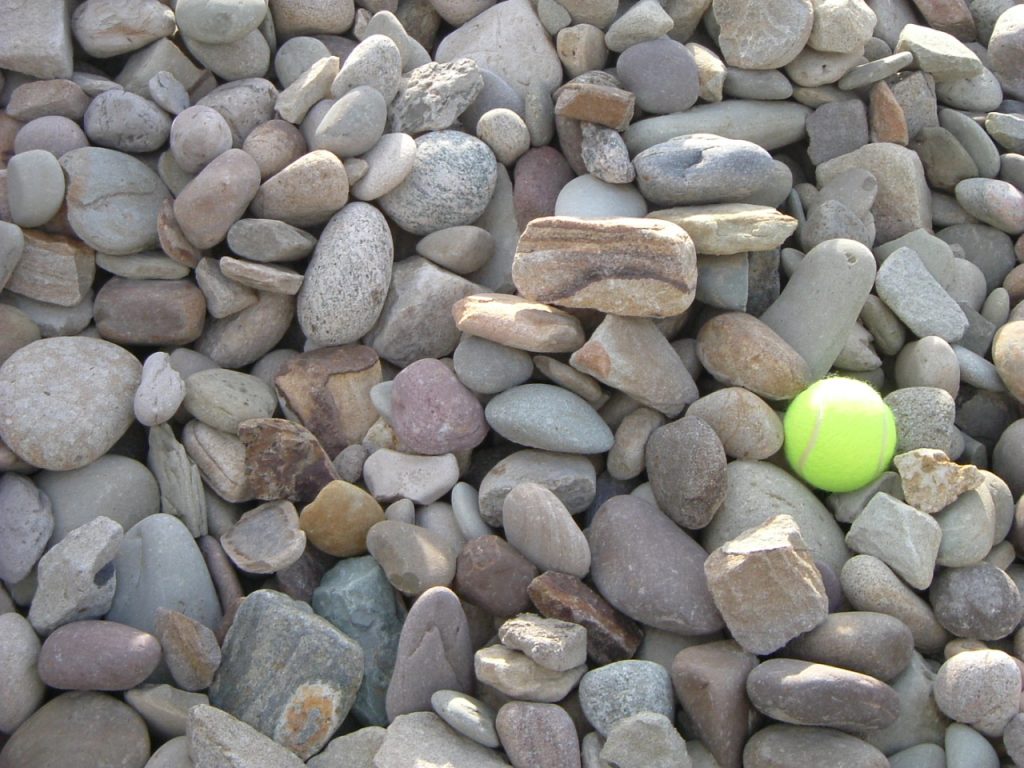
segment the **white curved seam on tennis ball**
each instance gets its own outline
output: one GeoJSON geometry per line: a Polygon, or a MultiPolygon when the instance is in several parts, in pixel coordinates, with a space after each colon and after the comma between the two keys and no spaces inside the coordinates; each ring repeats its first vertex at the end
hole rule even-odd
{"type": "Polygon", "coordinates": [[[824,403],[819,402],[817,408],[817,415],[815,421],[814,426],[796,467],[798,472],[803,472],[807,461],[817,441],[821,425],[824,419],[824,403]]]}

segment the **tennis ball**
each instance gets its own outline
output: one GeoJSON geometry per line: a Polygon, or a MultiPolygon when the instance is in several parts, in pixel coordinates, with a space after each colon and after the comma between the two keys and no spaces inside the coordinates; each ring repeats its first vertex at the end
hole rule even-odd
{"type": "Polygon", "coordinates": [[[784,453],[790,465],[799,477],[816,488],[832,492],[847,492],[863,487],[878,477],[888,466],[896,450],[896,428],[894,416],[880,396],[870,385],[854,379],[839,377],[832,377],[817,381],[798,395],[791,403],[784,417],[784,453]]]}

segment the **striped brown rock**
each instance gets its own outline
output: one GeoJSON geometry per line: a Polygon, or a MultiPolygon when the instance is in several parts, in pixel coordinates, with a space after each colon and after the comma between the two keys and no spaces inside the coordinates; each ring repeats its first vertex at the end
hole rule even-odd
{"type": "Polygon", "coordinates": [[[555,216],[532,220],[520,237],[512,269],[512,278],[520,294],[529,299],[571,308],[589,308],[622,316],[665,317],[682,314],[694,301],[697,277],[696,255],[692,239],[680,226],[668,221],[620,217],[593,219],[555,216]]]}
{"type": "Polygon", "coordinates": [[[456,301],[452,307],[452,314],[458,330],[507,346],[532,352],[549,354],[574,351],[584,344],[585,338],[580,321],[562,310],[516,296],[501,294],[474,294],[456,301]]]}

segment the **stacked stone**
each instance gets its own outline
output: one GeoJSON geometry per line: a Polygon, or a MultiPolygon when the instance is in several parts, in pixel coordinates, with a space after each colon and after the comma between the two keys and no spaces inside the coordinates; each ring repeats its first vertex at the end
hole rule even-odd
{"type": "Polygon", "coordinates": [[[0,0],[0,768],[48,766],[399,768],[424,764],[528,768],[1023,765],[1024,418],[1024,6],[1011,0],[226,0],[0,0]],[[866,380],[883,393],[897,420],[897,457],[875,482],[849,493],[823,495],[786,469],[780,415],[792,397],[833,371],[866,380]]]}

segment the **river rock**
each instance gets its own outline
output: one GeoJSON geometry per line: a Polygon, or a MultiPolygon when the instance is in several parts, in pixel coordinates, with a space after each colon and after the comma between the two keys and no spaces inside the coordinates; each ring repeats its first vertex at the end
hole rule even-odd
{"type": "Polygon", "coordinates": [[[352,709],[353,714],[362,722],[385,726],[388,721],[385,698],[396,660],[399,640],[406,611],[384,572],[372,557],[345,558],[324,574],[320,584],[313,592],[312,603],[314,610],[358,643],[363,650],[364,675],[352,709]]]}
{"type": "Polygon", "coordinates": [[[156,668],[161,658],[160,642],[151,634],[111,621],[83,620],[61,626],[47,637],[40,651],[38,665],[40,678],[50,687],[67,690],[84,690],[117,691],[129,689],[143,682],[156,668]]]}
{"type": "Polygon", "coordinates": [[[676,226],[626,218],[592,220],[552,217],[532,220],[518,241],[512,275],[520,295],[535,301],[576,308],[590,308],[618,315],[664,317],[683,313],[693,301],[696,278],[696,265],[692,241],[676,226]]]}
{"type": "Polygon", "coordinates": [[[586,539],[564,505],[553,492],[543,486],[533,483],[522,483],[511,490],[504,500],[502,520],[507,540],[541,570],[552,570],[571,574],[583,579],[590,569],[590,551],[586,539]]]}
{"type": "Polygon", "coordinates": [[[637,183],[645,198],[657,205],[664,206],[736,202],[744,201],[757,187],[763,174],[769,173],[772,160],[768,152],[751,142],[729,139],[710,134],[695,134],[670,139],[640,152],[634,159],[637,173],[637,183]],[[744,175],[748,169],[753,175],[744,175]]]}
{"type": "Polygon", "coordinates": [[[381,566],[394,586],[405,594],[419,595],[432,587],[450,585],[455,575],[457,554],[439,534],[422,527],[393,520],[383,520],[372,526],[367,534],[366,542],[368,551],[381,566]]]}
{"type": "Polygon", "coordinates": [[[345,205],[348,199],[348,181],[343,164],[337,156],[326,150],[312,150],[291,163],[274,175],[264,181],[252,201],[251,210],[256,217],[280,220],[297,227],[315,226],[326,222],[345,205]]]}
{"type": "Polygon", "coordinates": [[[451,590],[443,587],[436,587],[423,593],[413,605],[404,623],[398,645],[395,667],[387,693],[386,704],[388,720],[392,722],[399,716],[414,712],[431,712],[431,695],[440,690],[468,692],[472,685],[472,647],[468,622],[457,597],[451,590]]]}
{"type": "Polygon", "coordinates": [[[463,599],[494,616],[504,618],[529,609],[530,599],[527,592],[530,583],[539,574],[536,567],[504,539],[496,535],[487,534],[468,540],[462,547],[457,557],[454,587],[463,599]]]}
{"type": "Polygon", "coordinates": [[[56,470],[69,470],[86,465],[104,453],[120,438],[133,419],[132,400],[141,377],[141,364],[123,349],[109,342],[81,337],[36,340],[10,356],[0,371],[0,393],[8,408],[0,408],[0,436],[6,444],[35,466],[56,470]]]}
{"type": "Polygon", "coordinates": [[[233,527],[221,537],[221,543],[225,551],[238,568],[248,573],[269,574],[283,569],[296,562],[305,549],[306,539],[305,533],[299,529],[299,521],[294,506],[289,502],[284,500],[263,504],[244,513],[233,527]]]}
{"type": "Polygon", "coordinates": [[[156,514],[143,519],[126,532],[114,563],[117,575],[117,590],[107,618],[151,633],[155,630],[158,608],[165,608],[178,611],[215,631],[222,617],[221,607],[209,572],[197,545],[185,525],[177,518],[164,514],[156,514]]]}
{"type": "Polygon", "coordinates": [[[28,575],[44,552],[54,528],[54,520],[50,499],[30,479],[14,473],[0,474],[0,557],[0,580],[13,584],[22,580],[28,575]]]}
{"type": "Polygon", "coordinates": [[[610,430],[594,409],[580,397],[562,388],[546,384],[526,384],[509,389],[490,400],[485,409],[486,422],[499,434],[509,440],[528,447],[556,452],[589,454],[607,451],[612,445],[614,438],[610,430]]]}
{"type": "Polygon", "coordinates": [[[1000,734],[1007,723],[1017,712],[1011,701],[1018,694],[1015,686],[1019,685],[1020,671],[1009,655],[1000,650],[986,650],[964,651],[951,657],[939,668],[934,681],[934,695],[935,701],[944,714],[959,722],[970,725],[984,734],[994,736],[1000,734]]]}
{"type": "Polygon", "coordinates": [[[283,595],[269,590],[258,590],[244,600],[224,641],[222,662],[210,690],[211,703],[258,729],[305,759],[323,747],[350,710],[362,678],[362,651],[358,644],[323,618],[298,608],[295,603],[283,595]],[[299,641],[303,652],[297,655],[291,651],[299,641]]]}
{"type": "Polygon", "coordinates": [[[380,207],[402,229],[413,234],[424,235],[451,226],[470,224],[482,214],[489,203],[497,182],[497,162],[491,150],[479,139],[456,131],[438,131],[425,134],[416,140],[417,149],[412,171],[398,187],[379,198],[380,207]]]}
{"type": "Polygon", "coordinates": [[[0,751],[0,765],[22,768],[42,768],[48,764],[93,766],[116,765],[128,768],[143,768],[150,755],[150,738],[144,721],[132,708],[110,695],[91,691],[74,691],[57,695],[39,709],[19,727],[0,751]]]}
{"type": "Polygon", "coordinates": [[[786,646],[785,655],[791,657],[849,669],[886,681],[894,679],[910,665],[913,654],[913,637],[908,628],[900,620],[886,614],[867,611],[833,612],[817,627],[795,639],[786,646]]]}
{"type": "Polygon", "coordinates": [[[461,331],[518,349],[543,353],[573,352],[581,346],[585,339],[579,320],[566,312],[547,305],[504,294],[473,294],[457,301],[451,309],[457,328],[461,331]]]}
{"type": "Polygon", "coordinates": [[[722,619],[712,601],[703,569],[706,553],[699,545],[657,509],[635,497],[620,496],[609,500],[599,509],[590,526],[591,570],[595,585],[610,602],[632,618],[655,627],[685,634],[706,634],[722,627],[722,619]],[[670,582],[663,577],[669,572],[677,574],[670,582]],[[637,557],[637,546],[647,554],[637,557]],[[623,526],[627,526],[632,533],[625,535],[623,526]]]}
{"type": "Polygon", "coordinates": [[[726,491],[726,456],[720,440],[711,426],[698,417],[687,416],[654,430],[646,444],[645,462],[652,491],[660,509],[680,527],[690,530],[703,529],[711,520],[724,498],[726,491]],[[681,459],[691,468],[684,478],[674,469],[681,459]]]}
{"type": "Polygon", "coordinates": [[[423,456],[401,453],[384,447],[375,451],[365,462],[363,468],[363,478],[367,488],[378,501],[392,502],[404,497],[418,504],[428,504],[438,500],[450,490],[458,480],[459,472],[458,463],[453,453],[439,456],[423,456]]]}
{"type": "Polygon", "coordinates": [[[3,672],[3,682],[0,686],[3,697],[0,707],[0,731],[10,735],[43,703],[46,689],[36,669],[40,647],[40,641],[29,621],[15,611],[0,614],[0,668],[3,672]]]}
{"type": "Polygon", "coordinates": [[[410,450],[419,453],[435,455],[475,448],[485,437],[487,429],[482,407],[476,397],[460,383],[450,368],[437,360],[421,359],[404,368],[394,379],[391,400],[391,421],[397,435],[410,450]]]}
{"type": "Polygon", "coordinates": [[[498,757],[497,753],[457,733],[445,724],[443,720],[431,711],[419,711],[397,716],[387,730],[384,741],[372,760],[380,768],[415,768],[418,763],[425,760],[458,768],[509,768],[508,763],[498,757]]]}

